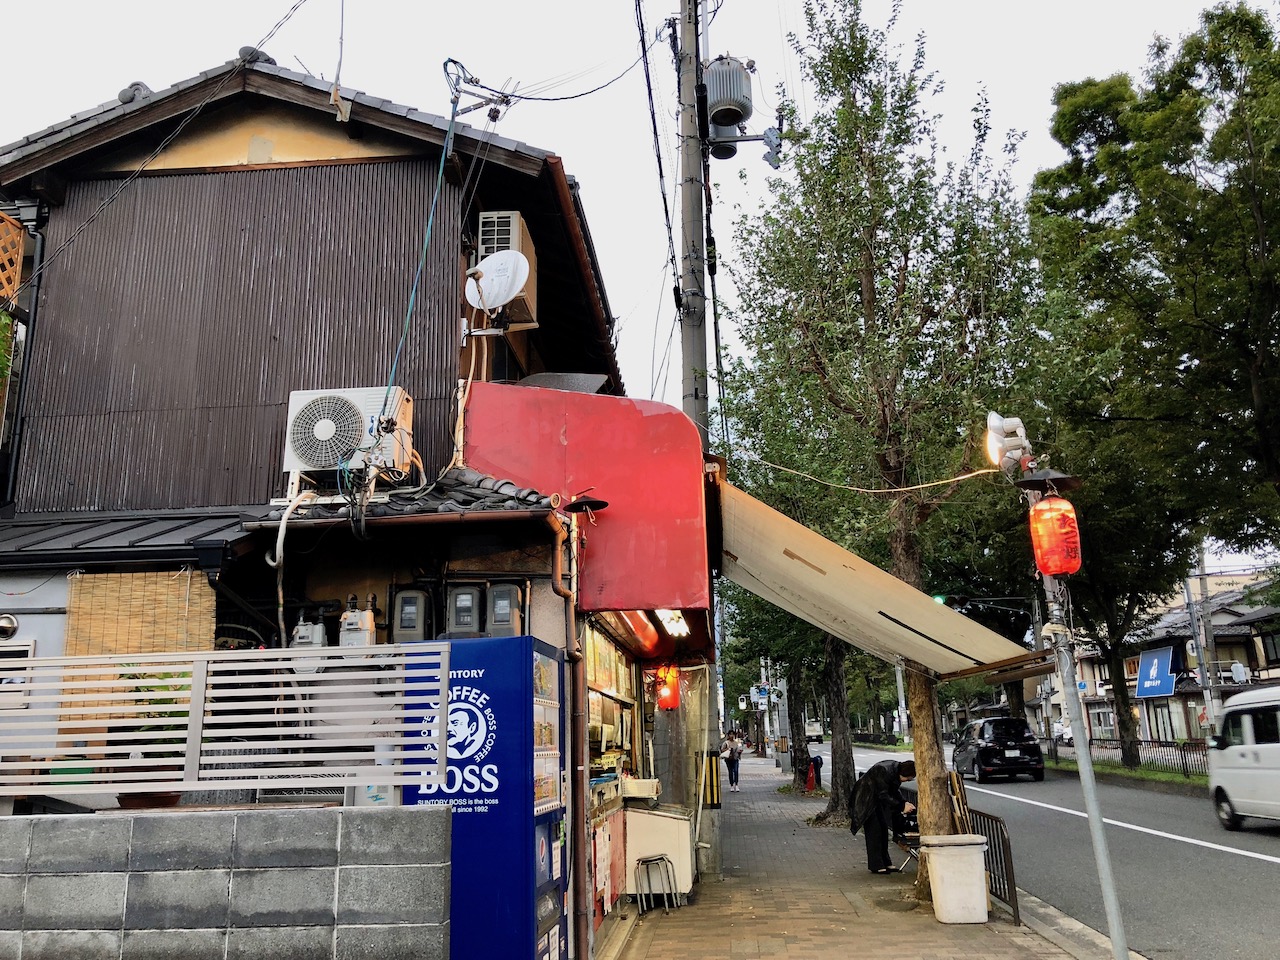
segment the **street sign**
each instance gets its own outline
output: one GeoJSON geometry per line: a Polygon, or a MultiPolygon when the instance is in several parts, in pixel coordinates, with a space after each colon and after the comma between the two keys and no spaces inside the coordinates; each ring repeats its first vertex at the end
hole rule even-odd
{"type": "Polygon", "coordinates": [[[1175,676],[1171,673],[1172,647],[1141,651],[1138,669],[1136,696],[1140,698],[1167,697],[1174,695],[1175,676]]]}
{"type": "Polygon", "coordinates": [[[1081,680],[1077,682],[1077,686],[1080,691],[1087,691],[1087,681],[1081,680]]]}

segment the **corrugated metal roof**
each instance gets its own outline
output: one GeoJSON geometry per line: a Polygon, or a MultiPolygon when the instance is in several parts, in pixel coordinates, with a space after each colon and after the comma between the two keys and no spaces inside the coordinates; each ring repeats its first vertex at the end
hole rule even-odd
{"type": "MultiPolygon", "coordinates": [[[[198,549],[220,550],[249,536],[243,525],[241,508],[222,511],[178,511],[147,515],[135,514],[64,514],[0,521],[0,569],[58,566],[83,566],[144,561],[161,563],[194,562],[198,557],[198,549]]],[[[262,507],[251,507],[252,512],[261,512],[262,507]]]]}
{"type": "MultiPolygon", "coordinates": [[[[139,562],[169,563],[196,562],[204,553],[207,560],[220,559],[225,549],[252,537],[254,530],[277,526],[285,509],[280,506],[254,505],[215,510],[144,513],[76,513],[50,514],[0,521],[0,570],[58,566],[84,567],[139,562]]],[[[366,516],[373,521],[400,518],[428,519],[439,515],[500,518],[552,512],[556,508],[553,499],[531,489],[466,468],[454,468],[423,489],[396,491],[370,504],[366,516]]],[[[304,504],[291,517],[289,523],[344,520],[351,513],[343,502],[304,504]]]]}

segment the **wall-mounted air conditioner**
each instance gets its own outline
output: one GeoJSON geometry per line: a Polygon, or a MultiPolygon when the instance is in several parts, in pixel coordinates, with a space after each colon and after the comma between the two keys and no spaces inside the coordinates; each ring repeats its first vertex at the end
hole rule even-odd
{"type": "Polygon", "coordinates": [[[526,224],[518,211],[490,211],[480,213],[476,253],[475,257],[476,263],[493,254],[506,250],[515,250],[524,256],[529,264],[529,276],[524,288],[505,308],[511,321],[508,332],[537,328],[537,258],[526,224]]]}
{"type": "Polygon", "coordinates": [[[329,471],[371,469],[383,479],[395,480],[410,472],[413,456],[412,433],[413,411],[412,399],[402,387],[377,387],[292,391],[289,398],[283,468],[284,472],[314,475],[329,471]]]}

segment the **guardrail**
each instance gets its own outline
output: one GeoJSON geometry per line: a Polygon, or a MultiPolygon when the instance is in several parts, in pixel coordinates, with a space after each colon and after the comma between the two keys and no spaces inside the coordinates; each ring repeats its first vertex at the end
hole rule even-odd
{"type": "MultiPolygon", "coordinates": [[[[1187,778],[1197,775],[1208,776],[1207,744],[1203,741],[1171,741],[1137,740],[1139,766],[1143,769],[1180,773],[1187,778]]],[[[1120,765],[1122,761],[1121,740],[1114,738],[1095,738],[1089,741],[1088,749],[1092,760],[1096,763],[1120,765]]],[[[1047,754],[1054,760],[1063,759],[1074,760],[1077,754],[1075,746],[1061,743],[1056,740],[1042,738],[1041,742],[1047,754]]]]}
{"type": "Polygon", "coordinates": [[[973,832],[984,836],[987,842],[984,856],[989,895],[1008,906],[1015,924],[1021,924],[1011,844],[1006,824],[1001,818],[970,808],[968,812],[973,832]]]}
{"type": "Polygon", "coordinates": [[[5,669],[6,707],[0,711],[0,795],[67,793],[116,793],[444,782],[446,729],[440,714],[447,709],[449,644],[443,643],[295,650],[258,650],[28,659],[21,674],[5,669]]]}
{"type": "Polygon", "coordinates": [[[953,822],[959,833],[980,834],[987,840],[984,862],[988,891],[991,897],[1005,904],[1011,912],[1015,924],[1020,924],[1020,917],[1011,843],[1004,819],[971,808],[968,803],[966,787],[962,775],[953,771],[948,776],[949,792],[951,797],[953,822]]]}

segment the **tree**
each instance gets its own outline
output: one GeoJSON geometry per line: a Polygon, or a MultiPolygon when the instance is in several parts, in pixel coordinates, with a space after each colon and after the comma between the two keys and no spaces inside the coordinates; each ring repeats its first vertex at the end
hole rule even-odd
{"type": "MultiPolygon", "coordinates": [[[[776,476],[757,495],[781,492],[784,502],[799,492],[812,526],[884,564],[895,575],[916,588],[923,586],[924,526],[961,483],[919,487],[922,482],[961,475],[973,468],[986,410],[1012,378],[1038,286],[1030,264],[1024,214],[1006,169],[987,156],[990,132],[985,102],[976,105],[973,149],[964,161],[942,164],[935,140],[936,118],[925,107],[937,84],[925,70],[923,39],[903,64],[885,33],[863,24],[858,0],[808,0],[805,5],[806,38],[791,38],[819,108],[801,125],[791,107],[787,175],[771,180],[772,201],[756,216],[742,218],[736,231],[740,261],[734,272],[743,305],[737,314],[748,356],[732,366],[727,407],[744,448],[768,461],[795,465],[830,482],[885,491],[882,499],[820,492],[776,476]]],[[[934,679],[924,667],[907,663],[908,690],[915,728],[922,831],[950,833],[950,807],[939,739],[934,679]]]]}
{"type": "Polygon", "coordinates": [[[1066,162],[1037,176],[1033,199],[1040,253],[1050,283],[1082,304],[1091,345],[1119,356],[1104,397],[1092,389],[1081,403],[1063,409],[1078,421],[1092,419],[1109,429],[1131,423],[1130,440],[1161,451],[1161,468],[1176,477],[1182,497],[1206,505],[1208,532],[1243,549],[1274,541],[1280,529],[1280,279],[1276,237],[1280,224],[1280,55],[1268,16],[1241,4],[1223,4],[1203,12],[1199,29],[1176,45],[1161,39],[1153,45],[1146,79],[1141,85],[1122,75],[1063,84],[1056,89],[1053,135],[1069,154],[1066,162]]]}
{"type": "Polygon", "coordinates": [[[799,791],[805,788],[810,757],[804,731],[804,703],[818,700],[832,721],[832,767],[828,774],[829,798],[827,807],[817,818],[820,822],[848,817],[847,800],[853,783],[852,756],[845,692],[845,645],[807,623],[762,600],[730,582],[721,583],[725,626],[736,638],[725,650],[725,664],[743,664],[767,657],[786,672],[790,704],[788,737],[793,765],[793,789],[799,791]]]}

